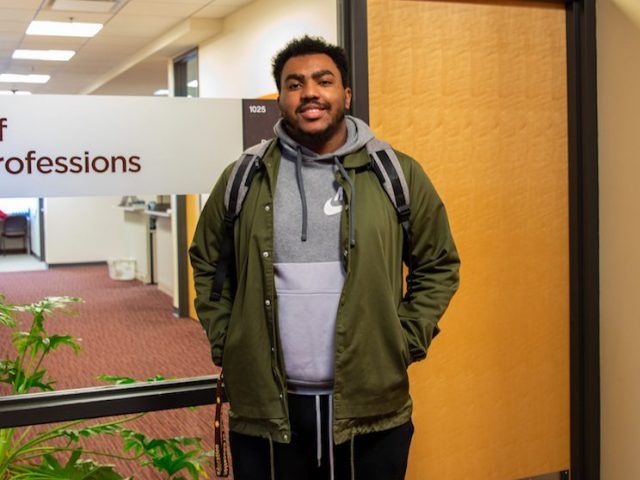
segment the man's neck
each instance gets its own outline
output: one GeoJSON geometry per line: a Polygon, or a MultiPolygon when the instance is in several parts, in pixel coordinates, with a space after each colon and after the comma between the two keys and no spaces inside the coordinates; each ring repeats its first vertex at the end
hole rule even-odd
{"type": "Polygon", "coordinates": [[[315,138],[312,136],[298,135],[294,132],[292,132],[285,126],[287,132],[291,138],[301,145],[319,155],[329,154],[336,151],[346,143],[348,134],[347,126],[345,120],[343,120],[336,131],[328,139],[322,138],[315,138]]]}

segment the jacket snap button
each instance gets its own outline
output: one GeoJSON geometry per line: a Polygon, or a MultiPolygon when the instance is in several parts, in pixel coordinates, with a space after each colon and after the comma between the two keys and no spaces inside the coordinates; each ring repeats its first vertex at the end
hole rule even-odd
{"type": "Polygon", "coordinates": [[[271,305],[271,303],[269,299],[267,299],[266,301],[265,299],[265,304],[267,307],[271,305]]]}
{"type": "Polygon", "coordinates": [[[267,205],[264,207],[265,211],[269,212],[270,210],[270,205],[267,205]]]}
{"type": "Polygon", "coordinates": [[[262,256],[266,258],[269,257],[269,252],[265,251],[262,254],[262,256]]]}

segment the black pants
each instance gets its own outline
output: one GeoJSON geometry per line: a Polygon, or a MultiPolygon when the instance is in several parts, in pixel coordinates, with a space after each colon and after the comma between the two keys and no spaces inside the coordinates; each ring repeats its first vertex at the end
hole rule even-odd
{"type": "MultiPolygon", "coordinates": [[[[275,480],[331,480],[331,469],[335,480],[403,480],[405,475],[410,444],[413,432],[413,425],[411,421],[389,430],[356,436],[353,443],[353,453],[351,442],[333,446],[333,452],[329,452],[330,441],[329,396],[320,396],[320,421],[318,422],[316,396],[289,394],[289,403],[292,437],[290,445],[273,442],[273,453],[275,480]],[[320,439],[321,453],[318,449],[318,423],[321,431],[320,439]]],[[[231,432],[230,441],[234,476],[234,480],[271,480],[271,458],[269,441],[264,439],[231,432]]]]}

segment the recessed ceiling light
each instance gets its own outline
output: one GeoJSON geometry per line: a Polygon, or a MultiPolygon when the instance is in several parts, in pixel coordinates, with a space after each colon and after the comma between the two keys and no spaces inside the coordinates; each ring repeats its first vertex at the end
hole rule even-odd
{"type": "Polygon", "coordinates": [[[169,92],[169,90],[167,89],[159,89],[155,91],[153,95],[158,96],[168,96],[169,92]]]}
{"type": "Polygon", "coordinates": [[[51,10],[79,12],[87,12],[106,13],[112,10],[117,5],[118,1],[114,0],[51,0],[51,10]]]}
{"type": "Polygon", "coordinates": [[[75,55],[75,51],[71,50],[36,50],[16,49],[11,58],[18,59],[44,60],[55,61],[68,61],[75,55]]]}
{"type": "Polygon", "coordinates": [[[93,37],[102,29],[103,25],[98,23],[66,22],[42,21],[32,21],[26,32],[27,35],[67,36],[72,37],[93,37]]]}
{"type": "Polygon", "coordinates": [[[27,74],[28,75],[18,74],[0,74],[0,82],[5,83],[36,83],[43,84],[48,82],[50,78],[50,75],[27,74]]]}
{"type": "Polygon", "coordinates": [[[0,95],[30,95],[33,93],[29,91],[21,91],[15,90],[17,91],[11,90],[0,90],[0,95]]]}

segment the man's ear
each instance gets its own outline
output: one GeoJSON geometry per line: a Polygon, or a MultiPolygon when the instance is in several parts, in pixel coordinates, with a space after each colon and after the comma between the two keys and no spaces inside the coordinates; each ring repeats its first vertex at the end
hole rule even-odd
{"type": "Polygon", "coordinates": [[[352,94],[351,88],[349,87],[345,87],[345,109],[350,109],[352,94]]]}

